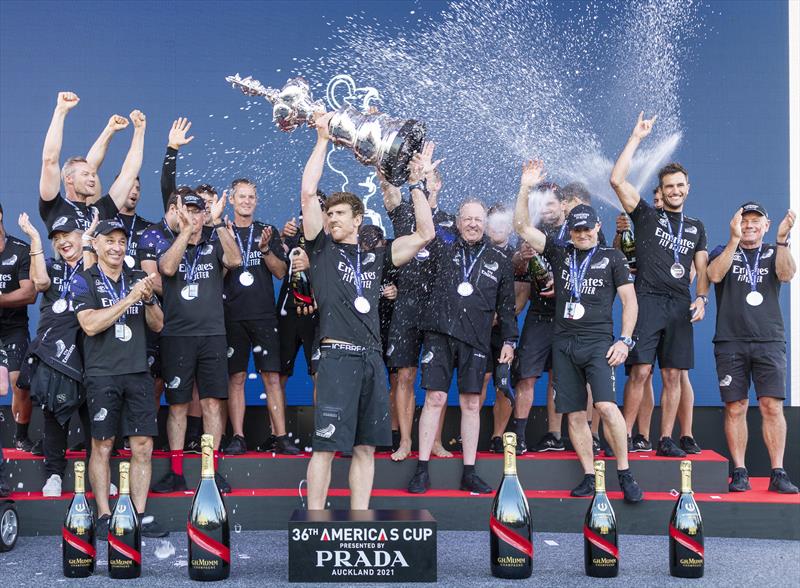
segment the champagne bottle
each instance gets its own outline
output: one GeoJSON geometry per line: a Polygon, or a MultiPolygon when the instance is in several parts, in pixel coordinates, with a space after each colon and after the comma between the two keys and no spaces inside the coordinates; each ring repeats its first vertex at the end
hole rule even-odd
{"type": "Polygon", "coordinates": [[[583,531],[584,537],[585,574],[592,577],[616,577],[619,571],[617,526],[614,511],[606,493],[605,482],[605,463],[601,461],[595,461],[595,494],[586,515],[583,531]]]}
{"type": "Polygon", "coordinates": [[[622,232],[620,236],[620,243],[621,249],[628,261],[629,266],[632,270],[636,268],[636,253],[635,240],[633,230],[629,227],[622,232]]]}
{"type": "Polygon", "coordinates": [[[141,577],[141,532],[139,519],[130,496],[130,462],[120,462],[119,467],[119,496],[109,522],[108,543],[108,557],[109,577],[115,579],[127,579],[141,577]]]}
{"type": "Polygon", "coordinates": [[[703,524],[697,503],[694,499],[691,487],[691,475],[692,465],[691,461],[682,461],[680,465],[681,477],[681,492],[673,509],[669,527],[669,560],[670,574],[677,577],[690,578],[698,578],[703,576],[704,570],[704,547],[703,524]]]}
{"type": "Polygon", "coordinates": [[[538,292],[546,292],[552,290],[553,286],[553,276],[546,263],[542,257],[538,253],[534,253],[533,257],[529,260],[529,275],[538,292]]]}
{"type": "Polygon", "coordinates": [[[532,572],[533,547],[532,542],[532,523],[529,505],[518,479],[516,468],[516,434],[506,432],[503,437],[504,447],[504,475],[493,502],[490,519],[490,537],[491,573],[498,578],[519,579],[530,577],[532,572]]]}
{"type": "MultiPolygon", "coordinates": [[[[293,272],[289,283],[291,299],[295,307],[298,316],[303,316],[305,307],[313,307],[314,303],[310,281],[305,271],[293,272]]],[[[299,241],[298,247],[304,248],[304,238],[301,234],[299,241]]],[[[292,251],[295,255],[299,255],[299,251],[292,251]]],[[[300,215],[300,222],[302,227],[302,215],[300,215]]]]}
{"type": "Polygon", "coordinates": [[[62,547],[63,573],[65,577],[74,578],[84,578],[93,574],[96,566],[95,528],[92,510],[85,496],[85,463],[77,460],[74,465],[74,475],[75,479],[74,496],[70,503],[62,530],[62,547]]]}
{"type": "Polygon", "coordinates": [[[204,434],[201,438],[202,461],[201,470],[201,479],[196,491],[191,507],[187,527],[189,542],[188,549],[189,557],[188,566],[190,579],[204,581],[220,580],[228,578],[230,573],[230,530],[225,504],[216,484],[213,456],[213,436],[204,434]]]}

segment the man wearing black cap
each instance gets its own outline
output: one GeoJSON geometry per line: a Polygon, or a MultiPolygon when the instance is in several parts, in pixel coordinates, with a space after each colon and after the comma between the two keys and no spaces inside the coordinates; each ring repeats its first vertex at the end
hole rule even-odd
{"type": "MultiPolygon", "coordinates": [[[[324,509],[330,480],[332,460],[336,451],[352,451],[349,479],[351,510],[367,509],[373,484],[375,447],[391,444],[391,425],[379,320],[379,306],[382,278],[386,270],[409,262],[435,234],[430,209],[418,184],[413,193],[417,224],[416,232],[396,239],[389,245],[374,244],[374,250],[365,250],[359,240],[358,231],[364,217],[363,202],[354,194],[346,192],[333,193],[326,201],[324,214],[328,217],[328,233],[323,232],[323,211],[317,196],[317,190],[324,166],[330,137],[328,131],[330,112],[316,122],[317,142],[305,167],[301,187],[303,228],[320,315],[320,358],[317,376],[313,454],[308,467],[308,509],[324,509]]],[[[431,148],[425,148],[424,155],[416,154],[411,167],[412,184],[417,183],[430,163],[431,148]]]]}
{"type": "Polygon", "coordinates": [[[764,439],[771,461],[770,491],[793,494],[798,492],[798,487],[792,483],[783,467],[787,428],[783,412],[786,375],[786,342],[779,297],[781,284],[790,282],[797,271],[788,244],[789,234],[796,219],[795,213],[789,210],[779,226],[775,245],[765,244],[763,239],[771,224],[764,206],[756,202],[748,202],[738,209],[730,224],[730,238],[727,244],[713,249],[708,269],[709,280],[714,283],[717,306],[716,332],[714,337],[716,365],[722,400],[725,404],[725,431],[734,467],[729,488],[733,493],[750,490],[749,477],[744,463],[748,438],[747,423],[748,394],[752,382],[755,388],[761,414],[764,439]]]}
{"type": "MultiPolygon", "coordinates": [[[[217,240],[204,239],[203,226],[205,206],[204,200],[192,192],[181,197],[177,210],[179,232],[158,259],[163,295],[164,323],[160,341],[162,358],[170,358],[162,363],[162,372],[166,387],[166,397],[170,406],[167,427],[171,457],[171,471],[152,487],[154,492],[163,493],[187,489],[183,471],[183,453],[187,413],[193,386],[196,380],[202,408],[204,431],[214,437],[215,461],[224,427],[223,401],[227,398],[226,356],[227,348],[222,300],[224,270],[238,267],[242,261],[236,242],[221,219],[225,204],[225,199],[214,199],[210,212],[217,240]]],[[[231,488],[217,470],[216,479],[221,491],[228,492],[231,488]]]]}
{"type": "Polygon", "coordinates": [[[152,398],[153,383],[147,367],[146,327],[158,333],[163,326],[163,314],[153,293],[154,274],[150,276],[129,267],[125,259],[127,252],[127,227],[116,219],[99,221],[93,243],[98,262],[90,268],[75,275],[70,284],[72,305],[83,332],[84,380],[92,423],[92,450],[89,465],[89,475],[97,505],[97,536],[103,541],[107,536],[111,512],[106,490],[110,482],[109,460],[117,432],[128,438],[131,450],[131,496],[142,523],[142,532],[145,536],[158,537],[166,535],[145,511],[151,473],[151,457],[154,437],[158,435],[157,414],[152,398]]]}
{"type": "MultiPolygon", "coordinates": [[[[637,303],[631,275],[624,255],[615,249],[602,247],[598,245],[599,220],[593,208],[582,204],[573,208],[566,220],[570,240],[565,242],[530,225],[526,190],[520,190],[515,213],[515,225],[518,233],[538,252],[544,254],[553,269],[556,307],[552,354],[556,408],[559,413],[568,413],[570,439],[584,470],[584,480],[572,492],[572,496],[588,496],[594,493],[592,438],[586,417],[587,383],[591,386],[593,403],[603,422],[607,440],[616,454],[619,482],[627,502],[640,502],[643,496],[629,469],[624,418],[616,405],[615,368],[623,363],[634,343],[631,337],[637,318],[637,303]],[[613,334],[612,306],[617,293],[622,303],[622,324],[619,337],[615,342],[613,334]]],[[[535,185],[544,177],[542,163],[530,161],[523,168],[521,186],[535,185]]]]}
{"type": "Polygon", "coordinates": [[[702,221],[684,215],[684,205],[690,189],[687,170],[677,163],[669,163],[659,171],[659,185],[661,189],[663,210],[658,210],[641,198],[636,188],[627,179],[632,159],[641,141],[650,134],[656,118],[645,120],[640,112],[636,126],[612,170],[610,181],[623,207],[633,221],[636,238],[636,291],[640,312],[634,336],[636,344],[626,362],[631,366],[629,391],[624,407],[629,437],[638,413],[645,386],[657,357],[661,371],[663,386],[661,400],[662,409],[660,438],[656,455],[671,457],[683,457],[688,453],[699,453],[700,449],[693,437],[681,436],[679,448],[671,438],[681,397],[682,371],[692,369],[694,364],[693,323],[702,320],[705,314],[709,285],[706,271],[708,261],[706,233],[702,221]],[[697,273],[696,296],[692,302],[690,292],[692,263],[697,273]]]}
{"type": "Polygon", "coordinates": [[[0,205],[0,335],[1,347],[5,354],[12,391],[12,412],[16,426],[13,443],[16,450],[31,451],[34,446],[28,435],[28,430],[32,409],[29,391],[18,387],[17,383],[22,361],[27,352],[29,340],[27,305],[35,303],[37,293],[29,276],[30,266],[30,246],[22,240],[7,234],[4,226],[2,205],[0,205]]]}

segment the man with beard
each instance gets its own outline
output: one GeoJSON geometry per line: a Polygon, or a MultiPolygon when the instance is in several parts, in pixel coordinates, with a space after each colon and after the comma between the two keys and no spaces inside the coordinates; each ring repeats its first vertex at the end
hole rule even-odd
{"type": "Polygon", "coordinates": [[[725,432],[734,467],[729,488],[732,493],[750,490],[749,478],[745,464],[745,454],[748,440],[747,417],[749,389],[754,384],[762,419],[763,435],[772,466],[769,491],[787,494],[798,494],[798,487],[792,483],[783,466],[787,429],[783,411],[786,377],[786,341],[779,297],[781,284],[790,282],[796,272],[796,265],[788,246],[789,234],[797,215],[790,209],[779,225],[775,245],[765,244],[763,239],[771,224],[766,210],[760,203],[750,201],[739,207],[730,224],[730,238],[727,244],[713,249],[708,270],[709,280],[715,284],[717,311],[714,349],[721,396],[725,406],[725,432]]]}
{"type": "Polygon", "coordinates": [[[658,211],[640,197],[638,191],[627,179],[632,159],[641,141],[650,134],[656,118],[645,120],[640,112],[635,128],[613,168],[610,181],[623,207],[633,221],[637,242],[636,291],[640,312],[635,334],[636,345],[627,361],[631,368],[629,394],[624,407],[629,434],[638,413],[646,381],[657,358],[663,376],[661,429],[657,455],[671,457],[685,457],[687,450],[695,452],[694,446],[678,447],[671,438],[681,396],[681,371],[694,368],[693,323],[704,318],[708,289],[706,235],[703,223],[684,214],[684,204],[689,192],[688,172],[678,163],[669,163],[658,173],[664,210],[658,211]],[[693,263],[697,274],[696,297],[692,302],[690,291],[690,274],[693,263]]]}
{"type": "Polygon", "coordinates": [[[429,206],[419,184],[425,169],[431,166],[432,145],[426,146],[422,154],[415,154],[411,167],[412,194],[416,218],[416,232],[397,238],[388,246],[365,251],[359,242],[358,231],[364,217],[363,203],[355,195],[345,192],[332,194],[326,201],[324,214],[328,217],[328,233],[323,232],[323,211],[316,194],[324,166],[330,137],[328,127],[332,112],[316,120],[318,139],[304,170],[301,191],[304,236],[311,265],[311,279],[315,286],[320,318],[320,358],[317,377],[313,454],[308,467],[308,509],[324,509],[330,480],[332,460],[336,451],[352,451],[350,474],[351,510],[368,509],[374,474],[374,447],[387,445],[392,441],[385,370],[381,354],[381,339],[378,310],[383,272],[409,262],[435,235],[429,206]]]}

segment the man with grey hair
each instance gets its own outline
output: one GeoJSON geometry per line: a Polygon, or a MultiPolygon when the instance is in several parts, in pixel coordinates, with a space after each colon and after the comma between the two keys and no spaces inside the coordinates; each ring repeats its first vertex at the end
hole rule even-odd
{"type": "Polygon", "coordinates": [[[441,412],[445,408],[454,370],[456,371],[461,411],[461,433],[464,469],[460,489],[485,494],[493,489],[474,472],[480,425],[480,396],[487,364],[490,359],[492,325],[496,314],[503,343],[498,359],[499,363],[510,363],[513,359],[517,336],[514,308],[514,281],[511,254],[493,245],[485,232],[487,209],[481,200],[471,198],[462,203],[456,221],[458,236],[451,241],[438,236],[428,247],[435,281],[420,326],[425,331],[422,364],[422,386],[427,393],[419,424],[419,459],[416,471],[408,487],[409,493],[425,493],[430,487],[428,464],[441,412]]]}

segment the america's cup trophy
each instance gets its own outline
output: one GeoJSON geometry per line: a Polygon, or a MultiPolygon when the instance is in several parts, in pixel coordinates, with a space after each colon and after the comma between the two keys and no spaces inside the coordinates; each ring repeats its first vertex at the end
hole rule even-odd
{"type": "MultiPolygon", "coordinates": [[[[424,124],[413,119],[408,120],[393,118],[386,114],[372,111],[363,112],[348,102],[337,108],[329,123],[329,133],[334,144],[351,149],[362,164],[376,167],[392,185],[401,186],[409,176],[408,165],[413,155],[422,149],[426,132],[424,124]]],[[[264,96],[273,106],[273,120],[281,131],[290,132],[304,123],[313,126],[315,116],[326,113],[325,104],[320,100],[314,100],[308,82],[302,77],[291,78],[280,90],[267,87],[249,76],[242,78],[237,74],[225,79],[248,96],[264,96]]]]}

